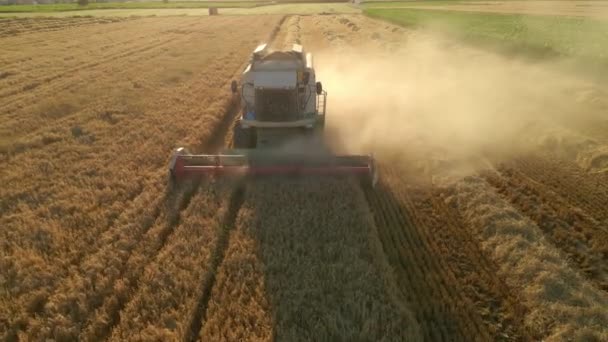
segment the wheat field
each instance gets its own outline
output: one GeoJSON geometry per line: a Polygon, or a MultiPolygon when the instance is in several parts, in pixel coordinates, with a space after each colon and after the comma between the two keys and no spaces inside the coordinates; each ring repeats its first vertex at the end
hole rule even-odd
{"type": "Polygon", "coordinates": [[[189,17],[55,18],[1,19],[0,38],[0,339],[10,341],[244,341],[459,341],[608,340],[608,177],[604,165],[607,122],[589,114],[575,124],[567,120],[575,103],[559,95],[551,105],[560,115],[548,125],[536,106],[550,94],[571,93],[591,111],[605,109],[601,90],[563,78],[535,92],[527,81],[550,73],[524,61],[509,60],[441,38],[355,14],[307,15],[262,14],[189,17]],[[174,188],[168,186],[167,165],[172,148],[185,145],[198,152],[214,153],[230,145],[232,124],[240,110],[239,98],[230,92],[230,82],[241,74],[255,45],[266,40],[274,48],[288,48],[297,41],[315,54],[318,75],[329,92],[328,130],[334,148],[343,152],[375,151],[381,181],[372,189],[353,179],[318,178],[206,179],[189,181],[174,188]],[[483,114],[496,109],[492,123],[475,129],[489,132],[471,137],[473,117],[481,101],[483,114]],[[505,112],[492,106],[514,101],[498,91],[530,94],[505,112]],[[434,110],[449,108],[451,115],[439,116],[434,110]],[[476,69],[490,80],[474,78],[476,69]],[[507,87],[514,78],[525,81],[507,87]]]}

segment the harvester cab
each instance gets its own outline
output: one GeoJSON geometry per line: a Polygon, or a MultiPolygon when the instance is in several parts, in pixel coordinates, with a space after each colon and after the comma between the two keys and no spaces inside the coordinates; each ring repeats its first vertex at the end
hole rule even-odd
{"type": "Polygon", "coordinates": [[[353,175],[358,176],[372,185],[376,183],[377,177],[374,159],[368,155],[333,155],[324,142],[324,133],[327,93],[316,78],[312,55],[303,51],[302,45],[294,44],[291,51],[270,51],[265,43],[255,48],[248,65],[242,75],[240,82],[232,81],[231,90],[235,95],[240,97],[242,111],[233,128],[232,148],[213,155],[203,154],[190,154],[183,148],[176,149],[172,155],[169,167],[171,179],[176,182],[186,178],[206,176],[243,175],[353,175]]]}
{"type": "MultiPolygon", "coordinates": [[[[325,122],[325,106],[327,93],[323,90],[320,82],[316,82],[315,72],[313,66],[312,55],[304,53],[302,46],[295,44],[291,51],[268,51],[266,44],[258,46],[252,55],[251,60],[243,74],[240,89],[241,102],[244,114],[236,124],[234,130],[234,147],[247,149],[262,148],[276,148],[291,142],[298,136],[309,136],[315,133],[321,133],[325,122]]],[[[239,92],[239,85],[233,80],[232,87],[233,92],[239,92]]]]}

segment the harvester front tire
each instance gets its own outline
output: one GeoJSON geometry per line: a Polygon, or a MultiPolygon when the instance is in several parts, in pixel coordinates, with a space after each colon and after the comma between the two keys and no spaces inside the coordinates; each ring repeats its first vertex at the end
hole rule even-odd
{"type": "Polygon", "coordinates": [[[255,139],[254,132],[252,128],[244,128],[238,123],[234,126],[233,133],[233,148],[238,149],[250,149],[255,148],[255,139]]]}

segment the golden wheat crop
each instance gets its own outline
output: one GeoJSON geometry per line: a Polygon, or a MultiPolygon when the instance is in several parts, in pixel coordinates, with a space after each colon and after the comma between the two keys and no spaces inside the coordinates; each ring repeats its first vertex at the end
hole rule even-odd
{"type": "Polygon", "coordinates": [[[278,17],[247,18],[256,33],[246,36],[229,28],[243,19],[230,18],[184,18],[144,19],[76,29],[4,38],[1,44],[16,52],[2,56],[10,61],[8,68],[13,74],[0,80],[6,87],[2,87],[2,143],[1,237],[5,244],[2,250],[2,276],[6,290],[0,294],[1,316],[6,318],[6,336],[26,335],[33,339],[74,337],[95,324],[97,314],[111,325],[122,306],[122,296],[136,286],[139,274],[162,245],[158,238],[172,231],[162,219],[172,217],[181,206],[169,203],[171,196],[165,196],[166,160],[176,145],[204,146],[225,118],[234,100],[227,86],[258,41],[267,37],[278,17]],[[43,59],[25,58],[24,64],[16,61],[34,53],[36,44],[45,41],[43,59]],[[26,83],[30,91],[19,90],[26,83]],[[83,38],[92,35],[91,43],[83,38]]]}
{"type": "Polygon", "coordinates": [[[407,307],[397,300],[386,269],[382,266],[385,261],[379,249],[373,221],[366,207],[363,195],[355,185],[347,180],[324,179],[294,180],[257,180],[247,186],[245,198],[224,262],[220,268],[201,334],[201,340],[234,340],[249,335],[265,340],[330,340],[338,338],[349,340],[416,340],[420,338],[418,327],[407,307]]]}
{"type": "MultiPolygon", "coordinates": [[[[423,119],[399,113],[404,108],[424,109],[435,98],[436,70],[444,77],[473,60],[497,62],[504,59],[451,43],[449,56],[463,64],[430,65],[444,56],[444,40],[421,34],[358,15],[291,16],[219,16],[212,17],[17,19],[0,19],[0,340],[225,341],[363,340],[406,341],[535,340],[608,340],[606,281],[608,183],[601,153],[582,164],[546,150],[500,164],[473,153],[466,161],[450,159],[451,146],[438,147],[435,135],[445,134],[445,116],[440,127],[379,143],[360,140],[384,139],[384,127],[423,119]],[[380,181],[374,190],[349,179],[305,177],[191,181],[168,188],[166,163],[173,147],[184,145],[203,152],[215,152],[227,144],[240,99],[228,90],[231,79],[237,79],[254,46],[267,40],[272,48],[289,48],[296,41],[315,54],[318,75],[329,90],[328,133],[340,133],[341,126],[373,116],[372,124],[330,141],[345,149],[377,144],[380,181]],[[388,75],[400,69],[416,71],[397,81],[406,88],[383,84],[383,62],[394,53],[398,56],[388,75]],[[491,170],[463,179],[460,173],[475,174],[481,165],[492,165],[491,170]],[[416,101],[421,92],[425,103],[410,107],[407,101],[416,101]]],[[[599,147],[605,140],[600,121],[595,129],[584,128],[599,147]]],[[[431,107],[424,119],[434,120],[431,107]]]]}

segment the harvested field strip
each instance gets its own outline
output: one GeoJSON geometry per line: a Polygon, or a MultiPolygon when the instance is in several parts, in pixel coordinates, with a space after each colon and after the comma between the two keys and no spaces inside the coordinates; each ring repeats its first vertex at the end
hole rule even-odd
{"type": "Polygon", "coordinates": [[[388,339],[413,341],[420,340],[418,328],[407,308],[401,301],[396,301],[395,285],[382,271],[390,271],[384,263],[372,219],[366,208],[363,195],[355,184],[346,180],[322,179],[279,179],[255,180],[248,185],[244,202],[236,222],[236,229],[232,232],[224,261],[220,267],[203,323],[200,337],[202,341],[256,337],[262,340],[373,340],[388,339]]]}
{"type": "MultiPolygon", "coordinates": [[[[36,257],[17,260],[9,250],[2,258],[13,263],[31,259],[36,263],[29,267],[16,264],[14,268],[20,270],[13,282],[21,285],[17,297],[14,292],[5,294],[20,304],[12,308],[23,308],[30,299],[30,285],[40,289],[39,284],[29,284],[26,279],[38,279],[41,274],[48,274],[41,290],[51,293],[50,297],[65,306],[73,301],[67,297],[82,298],[84,308],[97,307],[103,304],[104,291],[93,293],[93,298],[86,299],[89,287],[79,281],[90,274],[80,267],[90,262],[94,264],[99,256],[95,251],[101,246],[98,237],[107,232],[108,236],[121,236],[120,226],[109,226],[102,220],[93,217],[91,211],[102,217],[118,215],[129,205],[113,193],[119,184],[140,189],[144,188],[148,177],[164,184],[166,157],[179,140],[186,145],[196,145],[205,141],[216,126],[221,123],[233,99],[228,90],[228,78],[240,67],[253,47],[235,38],[229,46],[221,41],[227,51],[222,52],[217,61],[200,72],[205,76],[186,86],[180,86],[146,104],[146,115],[125,116],[122,125],[95,122],[81,127],[85,138],[95,131],[95,140],[82,141],[83,136],[68,143],[25,153],[13,158],[10,167],[2,169],[2,179],[12,186],[2,188],[2,197],[41,193],[41,197],[32,199],[24,198],[13,204],[7,204],[8,210],[3,213],[2,220],[6,229],[1,232],[6,241],[27,241],[21,237],[32,233],[30,228],[22,228],[23,218],[29,217],[28,227],[41,227],[36,231],[46,237],[43,246],[12,245],[13,251],[22,251],[36,257]],[[49,163],[49,159],[62,162],[52,165],[51,172],[42,173],[30,166],[22,167],[38,160],[49,163]],[[80,216],[83,221],[71,223],[75,227],[68,236],[62,227],[71,224],[65,220],[80,216]],[[56,215],[56,230],[48,227],[49,215],[56,215]],[[83,193],[82,188],[91,187],[105,191],[101,197],[95,191],[83,193]],[[181,114],[179,122],[167,115],[167,111],[181,114]],[[51,203],[54,213],[40,210],[51,203]],[[68,277],[59,290],[55,290],[59,280],[68,277]],[[115,211],[107,211],[106,202],[113,203],[115,211]],[[75,228],[82,226],[92,227],[86,232],[75,228]],[[95,160],[82,158],[83,155],[95,155],[95,160]],[[29,170],[25,178],[22,170],[29,170]],[[71,214],[61,215],[66,209],[71,214]],[[80,258],[92,254],[92,258],[80,258]]],[[[116,251],[103,250],[119,260],[106,260],[128,274],[127,255],[116,251]]],[[[49,315],[41,313],[34,325],[53,325],[49,315]]],[[[22,313],[11,313],[7,317],[30,317],[24,308],[22,313]]],[[[64,317],[67,325],[78,331],[81,327],[70,322],[71,318],[64,317]]],[[[115,283],[117,273],[108,275],[110,289],[115,283]]],[[[57,311],[48,304],[42,310],[57,311]]],[[[262,25],[263,20],[255,20],[252,24],[262,25]]],[[[83,312],[82,316],[89,316],[92,312],[83,312]]],[[[101,268],[109,268],[110,264],[104,264],[101,268]]],[[[222,50],[214,49],[215,56],[222,50]]],[[[259,30],[261,39],[265,30],[259,30]]],[[[157,197],[162,194],[151,190],[157,197]]]]}
{"type": "MultiPolygon", "coordinates": [[[[518,303],[518,294],[507,286],[503,279],[496,275],[497,266],[489,261],[474,238],[467,234],[462,223],[445,203],[444,198],[435,191],[431,198],[436,215],[421,216],[425,219],[438,220],[433,223],[428,223],[427,227],[434,227],[433,236],[439,252],[448,262],[448,266],[453,273],[464,296],[474,304],[473,308],[487,327],[490,334],[495,341],[502,340],[531,340],[530,333],[524,326],[523,320],[525,309],[518,303]]],[[[413,203],[418,204],[418,198],[413,203]]]]}
{"type": "Polygon", "coordinates": [[[434,246],[429,243],[429,237],[424,235],[426,228],[411,220],[413,212],[402,195],[395,187],[394,179],[383,173],[383,178],[375,191],[368,192],[367,196],[379,231],[379,235],[390,264],[394,269],[399,287],[410,306],[424,334],[425,340],[437,340],[441,341],[456,340],[466,341],[470,336],[484,336],[487,341],[491,339],[489,330],[481,321],[481,317],[471,310],[472,303],[462,297],[460,289],[456,288],[457,280],[436,255],[434,246]]]}
{"type": "MultiPolygon", "coordinates": [[[[231,200],[232,186],[222,186],[212,183],[204,183],[199,186],[198,193],[193,197],[191,205],[184,211],[181,222],[176,227],[166,244],[147,266],[122,311],[118,322],[118,310],[108,314],[116,325],[112,333],[111,340],[185,340],[190,335],[191,323],[198,318],[199,306],[205,295],[204,287],[212,279],[213,269],[221,260],[222,241],[227,239],[228,232],[226,228],[230,223],[230,217],[235,217],[238,210],[238,197],[242,195],[237,190],[231,200]]],[[[104,332],[109,332],[112,324],[99,331],[100,325],[96,324],[96,332],[86,331],[84,335],[87,339],[97,340],[105,336],[104,332]]],[[[95,323],[104,323],[102,315],[95,323]]]]}
{"type": "Polygon", "coordinates": [[[297,15],[289,15],[291,16],[286,16],[281,24],[280,29],[273,33],[272,43],[268,46],[272,49],[283,50],[290,50],[295,43],[299,43],[299,22],[301,17],[297,15]]]}
{"type": "Polygon", "coordinates": [[[565,253],[570,261],[573,268],[579,269],[599,288],[608,292],[608,232],[604,231],[598,222],[578,208],[573,206],[552,191],[515,170],[507,168],[499,168],[500,174],[489,171],[484,174],[484,178],[497,189],[497,192],[509,200],[514,207],[533,220],[543,232],[548,240],[565,253]]]}
{"type": "Polygon", "coordinates": [[[495,276],[498,268],[481,250],[478,242],[469,234],[457,213],[445,203],[445,196],[440,189],[433,188],[430,184],[424,185],[419,179],[406,182],[404,176],[396,174],[394,169],[388,169],[383,171],[383,177],[387,175],[393,189],[407,190],[408,204],[413,212],[412,216],[413,220],[419,222],[415,225],[425,234],[433,247],[436,258],[445,261],[446,265],[454,275],[457,282],[456,287],[460,289],[463,296],[472,303],[472,307],[479,316],[494,340],[525,340],[529,338],[528,333],[523,327],[522,317],[525,309],[519,305],[517,297],[505,283],[503,278],[495,276]]]}
{"type": "Polygon", "coordinates": [[[470,233],[479,238],[484,251],[499,267],[497,275],[505,280],[510,287],[520,289],[521,304],[528,309],[524,321],[527,328],[542,339],[571,340],[589,339],[604,340],[608,338],[608,314],[605,309],[608,305],[608,294],[591,285],[587,280],[569,266],[560,252],[548,241],[535,223],[520,214],[481,178],[470,176],[448,188],[448,203],[458,209],[470,233]]]}
{"type": "Polygon", "coordinates": [[[608,226],[608,186],[608,175],[604,173],[587,173],[575,164],[567,161],[554,159],[547,157],[535,156],[533,157],[526,157],[517,159],[512,166],[536,181],[546,186],[562,197],[569,203],[574,206],[582,209],[588,214],[602,224],[602,229],[606,230],[608,226]]]}
{"type": "Polygon", "coordinates": [[[282,16],[277,25],[273,29],[270,33],[268,39],[264,41],[267,43],[269,47],[274,49],[281,48],[281,44],[285,42],[281,38],[281,34],[284,30],[284,26],[286,25],[286,21],[288,22],[292,20],[293,16],[282,16]]]}

